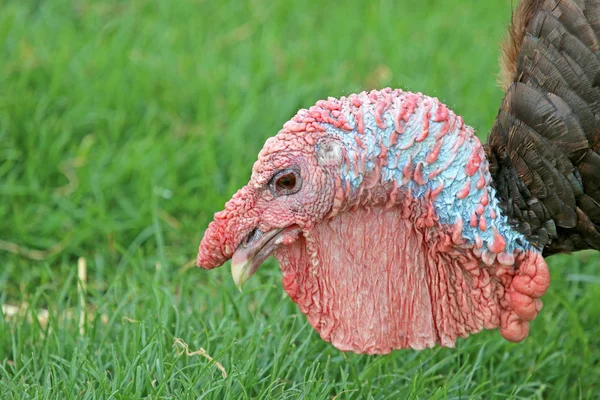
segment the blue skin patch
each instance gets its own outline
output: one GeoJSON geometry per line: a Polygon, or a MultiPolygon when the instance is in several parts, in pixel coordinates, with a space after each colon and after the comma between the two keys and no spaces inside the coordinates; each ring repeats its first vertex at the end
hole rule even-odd
{"type": "Polygon", "coordinates": [[[414,142],[423,129],[424,112],[430,112],[430,116],[435,114],[438,103],[429,97],[423,96],[405,126],[405,132],[396,136],[396,143],[390,146],[391,138],[395,128],[393,111],[385,112],[382,117],[386,127],[382,130],[375,121],[375,105],[364,98],[361,108],[354,108],[352,112],[361,112],[364,125],[364,134],[360,134],[353,114],[346,109],[345,116],[353,131],[348,131],[336,128],[329,124],[323,124],[328,134],[339,140],[345,148],[349,159],[360,160],[363,153],[366,161],[363,169],[361,162],[351,166],[343,165],[341,173],[342,181],[348,182],[354,192],[358,191],[364,177],[376,167],[382,146],[387,148],[387,165],[380,167],[381,183],[390,183],[395,181],[400,190],[410,190],[414,197],[422,198],[428,190],[433,190],[443,182],[444,186],[433,203],[441,224],[454,225],[461,216],[463,223],[462,237],[468,242],[474,245],[476,235],[482,239],[484,248],[494,242],[494,227],[505,240],[507,252],[534,250],[524,236],[512,229],[507,218],[499,207],[495,189],[490,185],[491,179],[487,160],[483,159],[478,171],[471,177],[467,176],[465,168],[474,148],[482,145],[475,136],[464,131],[471,128],[463,127],[464,142],[456,151],[452,150],[462,129],[457,121],[453,130],[444,135],[438,158],[430,164],[425,159],[434,147],[437,136],[445,123],[429,120],[429,135],[421,142],[414,142]],[[471,217],[479,205],[486,188],[489,196],[489,202],[481,218],[485,218],[487,227],[484,231],[470,225],[471,217]],[[410,157],[413,167],[422,162],[422,173],[425,183],[420,184],[411,179],[403,184],[403,170],[410,157]],[[457,198],[457,193],[465,186],[467,179],[471,180],[469,195],[463,199],[457,198]],[[431,180],[428,179],[428,174],[449,163],[448,167],[431,180]],[[477,180],[483,172],[486,184],[482,189],[477,189],[477,180]],[[431,109],[426,109],[423,105],[424,100],[431,102],[431,109]],[[359,135],[362,147],[357,144],[355,137],[359,135]],[[491,218],[491,210],[495,210],[496,218],[491,218]]]}

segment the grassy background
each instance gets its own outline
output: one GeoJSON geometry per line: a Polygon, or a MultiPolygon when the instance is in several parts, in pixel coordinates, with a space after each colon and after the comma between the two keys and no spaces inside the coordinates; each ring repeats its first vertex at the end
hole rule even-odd
{"type": "Polygon", "coordinates": [[[236,189],[246,183],[258,150],[299,108],[312,105],[318,99],[388,85],[438,96],[485,136],[492,123],[502,95],[495,85],[497,46],[511,13],[511,0],[471,2],[439,0],[351,0],[343,2],[234,0],[224,1],[94,1],[90,0],[0,1],[0,303],[22,306],[19,317],[0,316],[0,393],[3,398],[281,398],[336,399],[357,398],[591,398],[600,396],[600,283],[598,255],[591,253],[551,258],[552,284],[528,340],[518,345],[505,342],[497,332],[485,332],[457,343],[457,349],[407,350],[380,357],[343,354],[321,340],[281,289],[279,268],[271,260],[239,294],[234,287],[227,267],[206,273],[190,266],[206,224],[236,189]],[[201,347],[227,370],[226,380],[213,363],[199,355],[179,355],[173,344],[180,337],[195,351],[201,347]],[[88,266],[87,296],[77,294],[77,262],[84,257],[88,266]],[[85,308],[84,333],[79,330],[81,308],[85,308]],[[37,318],[40,309],[49,309],[49,318],[37,318]]]}

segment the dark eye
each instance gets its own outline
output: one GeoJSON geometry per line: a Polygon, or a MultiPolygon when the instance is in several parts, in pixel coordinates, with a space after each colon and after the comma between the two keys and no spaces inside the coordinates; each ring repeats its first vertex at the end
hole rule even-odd
{"type": "Polygon", "coordinates": [[[291,169],[287,169],[279,172],[273,176],[270,183],[270,187],[273,194],[277,196],[294,194],[300,190],[302,184],[302,180],[298,171],[291,169]]]}

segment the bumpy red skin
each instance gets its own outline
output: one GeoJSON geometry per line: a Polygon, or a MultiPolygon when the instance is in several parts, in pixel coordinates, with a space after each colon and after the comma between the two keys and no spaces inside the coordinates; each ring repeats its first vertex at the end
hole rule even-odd
{"type": "Polygon", "coordinates": [[[274,138],[268,139],[255,164],[250,182],[236,193],[226,204],[224,210],[215,214],[201,242],[197,259],[197,265],[206,269],[218,267],[231,258],[237,248],[253,229],[257,228],[263,232],[295,225],[309,229],[322,220],[325,214],[330,210],[334,195],[332,179],[333,171],[328,172],[327,166],[320,166],[315,153],[314,148],[318,136],[323,134],[299,136],[284,129],[274,138]],[[302,195],[291,197],[275,197],[268,187],[268,183],[274,173],[293,165],[299,167],[303,183],[302,195]]]}
{"type": "MultiPolygon", "coordinates": [[[[442,187],[428,191],[424,197],[416,198],[395,184],[380,181],[379,173],[366,176],[359,190],[353,190],[339,178],[343,165],[364,166],[365,159],[351,159],[347,150],[325,132],[325,124],[352,133],[352,125],[357,126],[354,138],[358,147],[363,147],[364,124],[360,113],[356,113],[354,125],[345,119],[342,107],[359,107],[372,100],[378,125],[384,123],[383,114],[397,96],[406,96],[404,106],[395,116],[396,135],[401,135],[418,105],[427,104],[420,94],[406,94],[388,89],[366,95],[321,101],[308,110],[301,110],[275,137],[268,139],[255,164],[249,184],[237,192],[209,226],[201,243],[197,261],[199,266],[207,269],[216,267],[229,260],[240,244],[255,227],[263,232],[295,225],[301,228],[303,235],[289,234],[275,254],[281,265],[284,288],[322,337],[341,350],[372,354],[383,354],[395,349],[432,347],[436,344],[452,348],[456,339],[486,329],[498,328],[506,340],[519,341],[528,336],[529,323],[541,309],[541,297],[549,286],[548,267],[538,251],[521,249],[508,252],[504,237],[496,233],[493,240],[485,245],[479,237],[472,243],[463,237],[463,225],[468,223],[484,232],[489,228],[482,216],[488,205],[487,190],[469,222],[460,220],[453,225],[441,224],[432,204],[442,187]],[[275,197],[267,185],[274,173],[292,166],[299,168],[303,182],[302,189],[293,196],[275,197]]],[[[473,140],[472,129],[462,126],[462,120],[441,104],[434,115],[424,114],[433,121],[459,127],[456,149],[467,138],[473,140]]],[[[478,177],[477,190],[488,184],[483,177],[490,176],[478,141],[465,168],[468,177],[478,177]]],[[[418,165],[408,165],[403,171],[407,178],[419,183],[427,181],[418,165]]],[[[425,119],[414,141],[421,141],[427,137],[430,120],[425,119]]],[[[435,162],[441,147],[436,144],[427,157],[427,162],[435,162]]],[[[460,200],[469,195],[467,186],[455,194],[460,200]]],[[[491,210],[492,219],[496,219],[496,210],[491,210]]]]}

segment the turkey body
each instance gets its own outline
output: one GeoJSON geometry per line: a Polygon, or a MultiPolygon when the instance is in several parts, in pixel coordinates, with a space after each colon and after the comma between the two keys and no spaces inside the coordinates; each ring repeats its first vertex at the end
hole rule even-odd
{"type": "Polygon", "coordinates": [[[532,243],[543,250],[544,255],[587,249],[600,249],[600,88],[600,60],[598,56],[600,27],[600,1],[523,1],[516,11],[510,31],[510,38],[504,46],[503,71],[507,91],[488,141],[488,157],[502,207],[516,227],[532,243]]]}
{"type": "Polygon", "coordinates": [[[233,278],[239,288],[271,254],[280,262],[284,288],[322,338],[343,351],[373,354],[387,353],[398,348],[453,347],[457,338],[496,327],[507,340],[520,341],[527,337],[530,323],[542,309],[541,297],[551,283],[544,256],[562,252],[600,248],[600,95],[599,60],[600,1],[534,1],[522,1],[515,10],[501,61],[503,86],[507,91],[486,145],[482,145],[466,123],[437,99],[421,94],[385,89],[318,101],[314,106],[299,111],[278,134],[267,141],[254,166],[249,184],[238,191],[209,226],[199,247],[198,265],[209,270],[231,259],[233,278]]]}

